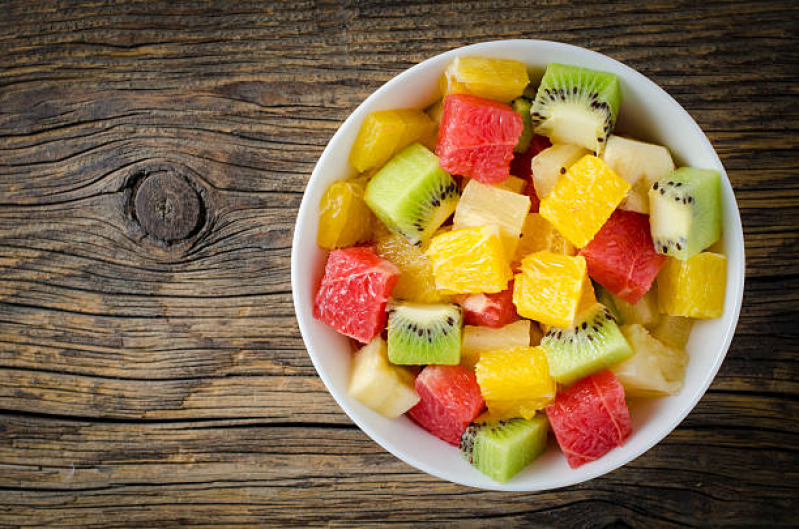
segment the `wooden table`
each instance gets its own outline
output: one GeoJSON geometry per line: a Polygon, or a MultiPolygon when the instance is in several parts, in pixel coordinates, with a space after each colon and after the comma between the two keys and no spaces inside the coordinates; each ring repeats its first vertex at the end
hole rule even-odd
{"type": "Polygon", "coordinates": [[[796,524],[797,490],[799,259],[797,4],[789,1],[660,3],[648,9],[635,0],[601,5],[521,2],[238,2],[8,1],[0,3],[0,525],[93,527],[423,524],[573,527],[784,526],[796,524]],[[366,96],[399,72],[433,55],[464,44],[503,38],[542,38],[585,46],[626,62],[668,90],[700,124],[720,154],[736,192],[746,232],[747,286],[738,332],[716,381],[690,416],[663,442],[627,466],[590,483],[538,494],[482,492],[440,481],[399,462],[355,427],[326,392],[306,353],[296,325],[289,282],[290,247],[295,214],[314,163],[339,125],[366,96]]]}

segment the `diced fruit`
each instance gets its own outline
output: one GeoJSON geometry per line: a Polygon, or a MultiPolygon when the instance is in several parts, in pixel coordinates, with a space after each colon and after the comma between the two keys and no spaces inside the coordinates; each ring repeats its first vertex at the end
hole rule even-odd
{"type": "Polygon", "coordinates": [[[460,308],[453,304],[423,304],[407,302],[401,302],[392,305],[389,310],[388,325],[388,358],[393,364],[408,365],[425,365],[430,364],[457,365],[460,361],[462,316],[460,308]]]}
{"type": "Polygon", "coordinates": [[[630,304],[636,304],[650,288],[665,260],[663,256],[656,252],[651,238],[648,216],[629,211],[616,210],[591,241],[578,253],[586,259],[589,275],[613,294],[630,304]]]}
{"type": "Polygon", "coordinates": [[[515,276],[513,299],[519,315],[550,325],[569,327],[576,316],[583,294],[583,288],[586,283],[590,286],[586,270],[586,264],[584,258],[578,256],[572,257],[544,251],[530,254],[521,261],[521,272],[515,276]]]}
{"type": "Polygon", "coordinates": [[[621,330],[633,349],[634,353],[631,357],[614,366],[612,370],[624,387],[626,395],[632,397],[654,397],[678,394],[682,390],[685,367],[688,361],[688,356],[683,350],[672,348],[652,337],[644,326],[636,324],[622,326],[621,330]]]}
{"type": "Polygon", "coordinates": [[[580,145],[598,154],[602,153],[608,137],[613,131],[621,99],[620,83],[616,75],[573,66],[549,63],[538,90],[531,113],[535,132],[549,137],[553,143],[560,143],[580,145]]]}
{"type": "Polygon", "coordinates": [[[401,271],[397,282],[392,293],[393,298],[426,303],[433,303],[448,300],[436,290],[432,264],[421,248],[412,244],[402,236],[386,231],[377,235],[375,248],[377,255],[394,263],[401,271]]]}
{"type": "Polygon", "coordinates": [[[534,135],[528,148],[524,153],[515,153],[510,167],[510,171],[512,175],[528,180],[532,178],[531,162],[540,152],[552,146],[551,142],[544,136],[534,135]]]}
{"type": "Polygon", "coordinates": [[[402,235],[412,243],[417,244],[427,241],[452,213],[457,203],[459,195],[456,183],[447,173],[438,167],[438,158],[430,151],[418,143],[414,143],[392,158],[368,183],[365,194],[365,201],[376,215],[392,232],[402,235]]]}
{"type": "Polygon", "coordinates": [[[502,182],[495,184],[491,184],[491,186],[509,191],[516,193],[524,194],[525,189],[527,185],[527,181],[521,178],[510,176],[502,182]]]}
{"type": "Polygon", "coordinates": [[[402,149],[415,142],[424,140],[432,135],[436,124],[423,111],[413,109],[375,111],[367,116],[362,125],[350,153],[350,163],[360,172],[380,167],[402,149]]]}
{"type": "Polygon", "coordinates": [[[597,303],[579,315],[573,326],[566,328],[551,327],[540,343],[547,355],[551,376],[559,383],[569,385],[586,376],[611,366],[631,356],[633,352],[608,310],[602,304],[597,303]]]}
{"type": "Polygon", "coordinates": [[[424,428],[441,439],[453,445],[458,446],[463,433],[469,425],[484,409],[484,403],[474,373],[459,366],[429,365],[423,369],[416,379],[415,388],[420,398],[420,402],[408,411],[408,415],[424,428]]]}
{"type": "Polygon", "coordinates": [[[442,98],[432,105],[426,109],[426,113],[436,124],[436,125],[440,124],[441,118],[443,114],[444,106],[444,99],[442,98]]]}
{"type": "Polygon", "coordinates": [[[535,415],[536,411],[544,408],[555,396],[557,388],[555,382],[549,374],[549,368],[544,350],[540,347],[516,347],[518,348],[482,352],[475,368],[476,377],[487,406],[493,416],[505,419],[520,417],[530,419],[535,415]]]}
{"type": "Polygon", "coordinates": [[[597,283],[594,283],[595,293],[597,301],[606,307],[619,324],[623,324],[624,322],[615,304],[615,299],[609,291],[597,283]]]}
{"type": "Polygon", "coordinates": [[[600,159],[591,155],[586,155],[569,168],[549,195],[540,202],[540,213],[548,220],[574,245],[579,248],[586,246],[605,223],[631,187],[626,181],[617,175],[600,159]]]}
{"type": "Polygon", "coordinates": [[[317,243],[322,248],[331,249],[348,247],[360,242],[366,241],[370,238],[373,219],[371,212],[363,200],[364,187],[359,180],[345,180],[335,182],[329,186],[322,198],[320,205],[320,214],[317,243]]]}
{"type": "Polygon", "coordinates": [[[537,325],[533,324],[528,320],[520,320],[498,328],[492,328],[481,326],[464,325],[461,354],[461,366],[473,370],[481,352],[530,346],[531,342],[532,326],[537,329],[537,325]]]}
{"type": "Polygon", "coordinates": [[[689,259],[719,240],[721,233],[721,197],[720,176],[717,171],[683,167],[655,182],[649,192],[651,234],[658,252],[683,260],[689,259]]]}
{"type": "Polygon", "coordinates": [[[636,304],[629,304],[623,299],[614,297],[613,302],[620,318],[620,322],[626,324],[639,324],[649,328],[653,328],[659,323],[661,316],[659,312],[657,291],[656,287],[652,287],[636,304]]]}
{"type": "Polygon", "coordinates": [[[500,229],[500,236],[509,259],[514,254],[522,227],[530,207],[530,200],[527,196],[491,186],[472,180],[467,185],[455,210],[453,225],[454,229],[495,225],[500,229]]]}
{"type": "Polygon", "coordinates": [[[535,189],[539,199],[543,199],[554,189],[561,178],[573,164],[589,153],[587,149],[578,145],[558,144],[541,151],[531,160],[531,171],[535,189]]]}
{"type": "Polygon", "coordinates": [[[498,482],[506,482],[534,460],[545,450],[547,441],[548,423],[545,416],[540,415],[530,419],[518,419],[473,424],[467,428],[461,439],[460,448],[462,456],[481,472],[498,482]]]}
{"type": "Polygon", "coordinates": [[[552,429],[570,467],[575,468],[600,458],[616,446],[622,446],[625,440],[631,435],[632,429],[629,412],[624,399],[624,388],[612,372],[606,370],[594,374],[578,382],[569,388],[559,392],[554,403],[547,407],[546,412],[552,429]]]}
{"type": "Polygon", "coordinates": [[[718,318],[723,314],[727,274],[727,260],[724,255],[707,252],[703,252],[683,261],[668,258],[657,279],[658,295],[658,303],[660,311],[670,315],[704,319],[718,318]]]}
{"type": "Polygon", "coordinates": [[[518,142],[514,149],[514,153],[525,153],[529,147],[533,134],[530,112],[532,103],[529,99],[523,98],[517,98],[511,104],[512,108],[522,117],[523,123],[523,130],[518,142]]]}
{"type": "Polygon", "coordinates": [[[363,343],[368,343],[383,330],[386,320],[385,306],[400,273],[397,267],[390,262],[380,258],[369,248],[356,247],[340,250],[334,250],[330,252],[323,277],[315,298],[314,309],[314,316],[339,332],[363,343]]]}
{"type": "Polygon", "coordinates": [[[378,336],[353,355],[350,381],[348,389],[349,395],[368,407],[389,419],[397,418],[419,402],[419,398],[414,388],[415,375],[405,368],[389,364],[385,342],[378,336]]]}
{"type": "Polygon", "coordinates": [[[464,314],[464,323],[471,325],[479,325],[497,328],[517,320],[516,310],[512,300],[513,286],[511,282],[506,290],[498,293],[490,294],[483,293],[461,296],[456,300],[462,307],[464,314]]]}
{"type": "Polygon", "coordinates": [[[693,320],[687,318],[676,316],[663,315],[659,323],[651,332],[652,336],[663,343],[671,347],[678,349],[684,349],[687,343],[693,324],[693,320]]]}
{"type": "Polygon", "coordinates": [[[602,158],[616,173],[630,183],[632,187],[627,196],[621,204],[620,208],[649,214],[647,191],[658,180],[674,171],[675,166],[668,149],[662,146],[638,141],[614,135],[610,135],[602,158]]]}
{"type": "Polygon", "coordinates": [[[509,166],[513,156],[513,151],[523,130],[522,118],[508,105],[469,95],[450,95],[445,98],[444,111],[441,122],[436,150],[441,168],[450,173],[474,178],[483,183],[497,183],[507,178],[509,174],[509,166]]]}
{"type": "Polygon", "coordinates": [[[444,95],[459,94],[468,94],[507,103],[520,96],[529,82],[526,66],[521,61],[479,57],[456,57],[446,70],[441,85],[441,90],[444,95]]]}
{"type": "Polygon", "coordinates": [[[485,226],[480,228],[469,228],[449,231],[433,238],[427,251],[428,256],[432,261],[437,288],[453,294],[486,293],[495,293],[506,289],[512,275],[507,256],[497,226],[485,226]]]}
{"type": "Polygon", "coordinates": [[[530,213],[527,216],[523,225],[519,241],[513,261],[519,262],[526,256],[530,254],[542,251],[548,251],[554,253],[572,256],[576,253],[574,246],[567,240],[545,219],[539,213],[530,213]]]}

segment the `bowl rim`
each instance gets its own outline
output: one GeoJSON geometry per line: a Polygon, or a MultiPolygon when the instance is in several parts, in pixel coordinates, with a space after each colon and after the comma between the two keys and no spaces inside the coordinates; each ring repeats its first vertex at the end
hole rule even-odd
{"type": "MultiPolygon", "coordinates": [[[[696,406],[714,379],[729,350],[739,319],[745,283],[746,269],[743,229],[736,199],[732,211],[724,213],[733,214],[736,228],[732,234],[725,233],[725,238],[730,237],[730,248],[736,250],[740,268],[728,273],[728,281],[735,281],[733,315],[724,331],[724,341],[714,365],[706,373],[696,392],[682,410],[658,429],[656,434],[640,448],[624,456],[618,463],[594,464],[577,479],[567,477],[555,479],[549,487],[530,488],[514,481],[476,485],[460,479],[456,473],[440,472],[420,460],[393,447],[390,443],[384,442],[383,436],[359,418],[359,414],[348,405],[334,388],[329,376],[319,365],[309,343],[309,324],[297,294],[299,282],[299,254],[300,226],[310,218],[314,220],[319,216],[312,211],[318,205],[310,203],[307,191],[319,180],[322,169],[333,152],[330,148],[354,120],[359,120],[364,110],[391,88],[425,67],[428,63],[471,53],[489,51],[493,47],[540,45],[548,51],[562,50],[611,61],[628,76],[652,89],[673,107],[669,112],[680,112],[702,143],[702,150],[708,151],[719,168],[722,179],[734,194],[734,190],[718,155],[706,135],[692,117],[675,99],[652,80],[618,60],[604,54],[582,47],[554,41],[534,39],[505,39],[485,41],[451,49],[427,58],[394,76],[382,85],[357,106],[340,125],[325,147],[306,185],[294,228],[291,256],[291,274],[292,296],[299,328],[308,354],[317,373],[336,402],[351,420],[374,441],[394,456],[417,469],[441,479],[472,488],[485,490],[539,492],[578,484],[596,478],[625,466],[658,444],[674,430],[696,406]]],[[[601,458],[592,463],[602,463],[601,458]]]]}

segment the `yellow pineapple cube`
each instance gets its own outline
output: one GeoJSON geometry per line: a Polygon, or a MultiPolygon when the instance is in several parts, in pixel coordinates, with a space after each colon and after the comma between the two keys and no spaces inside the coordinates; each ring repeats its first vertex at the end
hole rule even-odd
{"type": "Polygon", "coordinates": [[[531,347],[527,346],[481,353],[475,368],[475,375],[490,414],[504,419],[522,417],[528,419],[532,418],[538,410],[542,409],[555,398],[557,387],[549,372],[549,366],[546,355],[542,347],[531,347]]]}
{"type": "Polygon", "coordinates": [[[436,124],[424,111],[413,109],[400,109],[371,112],[366,118],[361,126],[350,153],[350,163],[360,172],[381,167],[395,154],[412,143],[419,141],[429,142],[436,129],[436,124]]]}
{"type": "Polygon", "coordinates": [[[572,244],[567,240],[555,229],[553,225],[538,213],[529,213],[527,216],[523,225],[513,261],[519,262],[527,255],[541,251],[547,251],[560,254],[572,256],[576,254],[576,250],[572,244]]]}
{"type": "Polygon", "coordinates": [[[504,189],[516,193],[523,194],[524,191],[527,185],[527,181],[521,178],[512,175],[508,177],[508,178],[501,182],[493,184],[489,184],[493,187],[504,189]]]}
{"type": "Polygon", "coordinates": [[[499,229],[495,226],[485,226],[477,228],[468,228],[449,231],[436,236],[432,240],[426,252],[432,263],[437,288],[451,294],[496,293],[506,289],[512,275],[508,260],[500,235],[499,229]]]}
{"type": "Polygon", "coordinates": [[[444,96],[455,94],[468,94],[507,103],[521,96],[525,88],[530,82],[526,66],[521,61],[480,57],[456,57],[446,70],[440,84],[441,91],[444,96]]]}
{"type": "Polygon", "coordinates": [[[687,260],[683,261],[668,257],[657,277],[658,304],[660,311],[672,316],[706,319],[718,318],[723,314],[727,277],[727,260],[724,255],[708,252],[702,252],[687,260]]]}
{"type": "Polygon", "coordinates": [[[540,214],[554,225],[575,247],[582,248],[589,243],[621,202],[630,188],[630,184],[614,172],[605,162],[593,155],[586,155],[570,167],[551,192],[540,203],[540,214]]]}
{"type": "Polygon", "coordinates": [[[431,261],[425,254],[423,249],[409,242],[405,237],[389,232],[386,227],[379,230],[375,230],[376,242],[375,246],[377,255],[392,262],[400,269],[400,274],[392,293],[392,297],[422,303],[436,303],[448,300],[448,296],[444,296],[437,290],[431,261]]]}
{"type": "Polygon", "coordinates": [[[492,225],[499,226],[500,236],[509,258],[514,255],[523,223],[530,208],[531,203],[528,196],[481,183],[475,180],[470,180],[464,190],[455,210],[453,224],[454,229],[492,225]]]}
{"type": "Polygon", "coordinates": [[[586,261],[582,256],[568,256],[545,251],[530,254],[521,261],[520,273],[516,274],[513,293],[513,301],[519,315],[549,325],[565,328],[570,327],[579,311],[581,306],[588,306],[593,295],[593,290],[588,279],[586,261]]]}
{"type": "Polygon", "coordinates": [[[461,362],[460,366],[473,370],[482,352],[516,347],[529,346],[533,337],[533,333],[537,332],[536,337],[540,341],[538,326],[529,320],[522,319],[498,328],[493,328],[485,326],[464,325],[462,333],[461,362]]]}
{"type": "Polygon", "coordinates": [[[353,179],[333,182],[328,188],[323,195],[320,205],[320,213],[317,243],[322,248],[331,249],[348,247],[370,239],[371,227],[375,220],[364,200],[364,183],[359,179],[353,179]]]}

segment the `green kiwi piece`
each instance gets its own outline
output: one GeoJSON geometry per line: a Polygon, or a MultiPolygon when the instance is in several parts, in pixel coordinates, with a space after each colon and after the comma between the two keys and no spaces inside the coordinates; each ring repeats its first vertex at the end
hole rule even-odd
{"type": "Polygon", "coordinates": [[[561,384],[568,385],[593,373],[609,367],[633,355],[633,350],[622,334],[611,312],[599,302],[579,315],[572,328],[565,328],[550,327],[541,342],[546,354],[552,378],[561,384]]]}
{"type": "Polygon", "coordinates": [[[547,441],[548,422],[544,414],[540,414],[529,420],[520,418],[482,423],[474,423],[469,426],[461,437],[460,446],[462,457],[471,463],[476,469],[498,482],[506,482],[534,460],[545,450],[547,441]]]}
{"type": "Polygon", "coordinates": [[[600,284],[592,281],[597,301],[605,306],[611,313],[619,325],[625,323],[619,312],[618,308],[616,306],[613,295],[600,284]]]}
{"type": "Polygon", "coordinates": [[[650,223],[652,238],[657,252],[681,260],[687,260],[718,241],[721,235],[721,224],[722,220],[720,176],[717,171],[683,167],[655,182],[649,191],[650,223]]]}
{"type": "Polygon", "coordinates": [[[419,143],[414,143],[397,154],[371,178],[366,188],[364,198],[366,203],[375,214],[392,232],[404,236],[413,244],[420,245],[428,240],[454,211],[460,196],[459,188],[450,175],[438,166],[438,157],[419,143]]]}
{"type": "Polygon", "coordinates": [[[531,100],[521,97],[514,100],[511,105],[514,111],[521,115],[524,127],[517,144],[514,148],[514,152],[519,153],[524,153],[528,149],[534,133],[533,134],[532,122],[530,113],[532,105],[531,100]]]}
{"type": "Polygon", "coordinates": [[[547,67],[530,112],[535,133],[549,137],[552,143],[560,143],[580,145],[595,152],[598,157],[603,151],[608,138],[614,128],[621,99],[620,84],[617,75],[573,66],[551,63],[547,67]]]}
{"type": "Polygon", "coordinates": [[[393,364],[408,365],[426,365],[430,364],[455,365],[460,363],[462,314],[459,306],[454,304],[426,304],[406,302],[398,302],[389,307],[388,326],[388,358],[393,364]]]}

